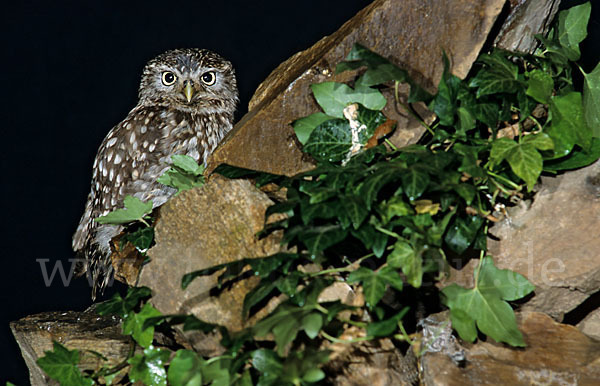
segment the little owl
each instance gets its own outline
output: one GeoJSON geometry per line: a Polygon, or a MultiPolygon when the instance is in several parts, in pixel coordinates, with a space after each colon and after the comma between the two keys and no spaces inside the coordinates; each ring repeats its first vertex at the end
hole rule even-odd
{"type": "Polygon", "coordinates": [[[152,200],[154,207],[160,206],[175,193],[174,189],[157,182],[157,178],[170,168],[171,156],[175,154],[189,155],[197,161],[206,162],[207,157],[231,128],[238,95],[234,70],[231,63],[215,53],[205,49],[176,49],[164,53],[149,62],[144,69],[139,90],[139,101],[126,118],[111,130],[101,144],[94,161],[92,183],[85,210],[73,238],[72,248],[86,261],[78,269],[78,275],[87,272],[93,280],[92,298],[106,287],[112,275],[110,240],[122,230],[121,226],[98,224],[95,219],[123,206],[123,200],[128,194],[143,201],[152,200]]]}

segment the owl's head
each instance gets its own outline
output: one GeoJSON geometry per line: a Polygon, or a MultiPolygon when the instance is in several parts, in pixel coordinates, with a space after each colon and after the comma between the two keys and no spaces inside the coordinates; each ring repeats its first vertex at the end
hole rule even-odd
{"type": "Polygon", "coordinates": [[[149,61],[144,69],[139,91],[140,104],[160,104],[188,112],[216,113],[223,112],[233,113],[238,100],[238,92],[234,70],[231,63],[219,55],[211,51],[203,49],[174,49],[166,52],[149,61]]]}

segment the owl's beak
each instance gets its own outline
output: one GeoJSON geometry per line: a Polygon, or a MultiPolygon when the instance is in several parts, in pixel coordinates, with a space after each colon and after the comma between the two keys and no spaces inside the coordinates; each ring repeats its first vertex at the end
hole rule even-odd
{"type": "Polygon", "coordinates": [[[188,102],[191,102],[194,92],[193,86],[191,81],[187,81],[186,80],[185,85],[183,92],[188,102]]]}

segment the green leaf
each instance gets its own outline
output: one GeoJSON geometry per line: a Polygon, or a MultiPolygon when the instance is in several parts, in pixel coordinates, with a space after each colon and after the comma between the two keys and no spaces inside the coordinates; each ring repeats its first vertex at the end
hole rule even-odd
{"type": "Polygon", "coordinates": [[[152,211],[153,205],[151,200],[145,203],[133,196],[126,196],[123,201],[124,205],[124,209],[118,209],[107,214],[107,215],[96,218],[95,221],[101,224],[115,224],[115,225],[128,223],[141,220],[152,211]]]}
{"type": "Polygon", "coordinates": [[[506,159],[513,149],[518,146],[518,143],[511,139],[503,137],[504,138],[499,138],[493,141],[491,150],[490,155],[490,160],[492,163],[492,165],[498,165],[505,159],[506,159]]]}
{"type": "Polygon", "coordinates": [[[525,181],[527,185],[528,191],[532,190],[541,173],[543,165],[543,160],[541,155],[532,143],[523,143],[513,148],[506,158],[514,173],[525,181]]]}
{"type": "Polygon", "coordinates": [[[148,303],[147,302],[139,313],[130,313],[126,315],[123,321],[123,335],[131,335],[139,345],[145,348],[150,346],[153,340],[154,334],[154,327],[151,326],[144,328],[144,323],[148,318],[161,316],[161,313],[148,303]]]}
{"type": "Polygon", "coordinates": [[[438,92],[431,103],[431,107],[434,113],[439,117],[441,125],[447,126],[451,126],[454,122],[457,105],[457,98],[459,87],[461,80],[450,72],[449,67],[449,62],[447,57],[444,52],[443,58],[444,62],[444,70],[438,86],[438,92]]]}
{"type": "Polygon", "coordinates": [[[156,180],[158,182],[173,188],[177,189],[177,194],[183,191],[204,185],[204,178],[202,174],[204,171],[204,166],[197,163],[191,156],[183,155],[171,155],[172,163],[172,167],[156,180]]]}
{"type": "Polygon", "coordinates": [[[593,138],[591,147],[588,153],[582,152],[574,152],[564,158],[548,161],[544,163],[544,170],[551,171],[555,171],[575,169],[589,165],[600,158],[600,138],[593,138]]]}
{"type": "Polygon", "coordinates": [[[359,89],[355,90],[345,84],[334,82],[326,82],[310,86],[318,103],[328,115],[338,118],[344,118],[343,109],[351,103],[359,103],[372,110],[381,110],[385,106],[387,102],[384,96],[377,90],[364,86],[359,89]]]}
{"type": "Polygon", "coordinates": [[[277,353],[281,356],[285,352],[287,345],[295,339],[299,331],[304,330],[312,335],[315,331],[317,317],[322,318],[325,316],[319,311],[315,311],[313,307],[302,307],[287,303],[283,303],[276,308],[269,316],[257,322],[253,329],[256,336],[261,337],[266,335],[270,332],[273,333],[277,347],[277,353]]]}
{"type": "Polygon", "coordinates": [[[548,104],[553,91],[554,86],[554,82],[550,74],[538,69],[535,69],[528,73],[528,87],[525,94],[535,99],[538,103],[548,104]]]}
{"type": "Polygon", "coordinates": [[[326,114],[319,112],[320,113],[315,113],[303,118],[296,120],[292,123],[293,128],[300,143],[303,145],[307,142],[310,136],[314,129],[322,123],[329,120],[335,119],[335,117],[330,116],[326,114]]]}
{"type": "Polygon", "coordinates": [[[456,217],[453,222],[449,227],[444,240],[450,249],[460,255],[469,247],[474,240],[478,231],[485,221],[482,217],[476,216],[470,216],[466,218],[460,217],[456,217]]]}
{"type": "Polygon", "coordinates": [[[477,88],[476,95],[477,98],[487,95],[501,93],[517,93],[523,86],[518,78],[518,70],[517,66],[506,58],[502,51],[494,50],[490,55],[485,54],[480,56],[478,60],[486,64],[469,83],[469,87],[477,88]]]}
{"type": "Polygon", "coordinates": [[[404,191],[407,196],[411,201],[415,200],[421,196],[427,187],[429,183],[430,179],[429,175],[420,168],[416,166],[413,166],[406,170],[401,176],[402,184],[404,191]]]}
{"type": "Polygon", "coordinates": [[[138,249],[143,251],[147,249],[151,246],[154,239],[154,227],[143,227],[131,233],[127,233],[123,239],[130,242],[138,249]]]}
{"type": "Polygon", "coordinates": [[[345,238],[347,234],[347,230],[342,229],[340,225],[325,225],[323,226],[311,227],[302,232],[302,240],[306,246],[311,257],[314,258],[321,252],[327,248],[334,245],[345,238]]]}
{"type": "Polygon", "coordinates": [[[360,67],[367,66],[367,71],[355,83],[366,86],[371,86],[389,82],[390,81],[396,81],[402,83],[407,82],[410,86],[410,91],[408,103],[412,103],[420,101],[428,101],[433,97],[415,82],[410,77],[406,71],[396,66],[388,60],[359,44],[355,43],[346,58],[346,61],[338,64],[336,68],[336,73],[356,69],[360,67]]]}
{"type": "Polygon", "coordinates": [[[559,156],[564,156],[570,152],[574,144],[577,144],[585,150],[589,150],[591,143],[592,133],[584,121],[583,114],[582,95],[577,92],[572,92],[565,95],[551,97],[550,110],[552,114],[552,124],[547,132],[553,140],[555,145],[555,152],[559,156]]]}
{"type": "Polygon", "coordinates": [[[323,122],[314,129],[305,145],[304,144],[303,150],[311,155],[319,161],[339,162],[345,158],[352,145],[352,135],[348,120],[342,119],[335,119],[323,122]]]}
{"type": "Polygon", "coordinates": [[[359,197],[351,195],[347,195],[341,198],[342,206],[345,211],[345,213],[350,219],[354,228],[354,229],[358,229],[367,216],[368,215],[368,211],[363,200],[359,197]]]}
{"type": "Polygon", "coordinates": [[[283,369],[282,359],[273,351],[268,349],[259,349],[252,352],[251,356],[252,360],[252,366],[260,372],[262,377],[269,379],[275,379],[280,378],[282,373],[283,369]]]}
{"type": "Polygon", "coordinates": [[[397,240],[392,251],[388,256],[387,262],[390,267],[397,268],[401,268],[403,273],[406,275],[406,279],[409,284],[416,288],[420,287],[422,283],[423,268],[422,265],[422,258],[413,248],[408,242],[401,240],[397,240]]]}
{"type": "Polygon", "coordinates": [[[562,46],[570,49],[569,59],[573,61],[578,60],[580,56],[579,43],[583,41],[587,35],[587,27],[591,11],[591,2],[585,2],[587,3],[572,7],[559,13],[558,36],[558,40],[562,46]]]}
{"type": "Polygon", "coordinates": [[[170,352],[165,349],[151,347],[145,348],[143,354],[137,354],[127,361],[131,366],[129,373],[129,380],[134,383],[140,381],[143,385],[163,386],[167,386],[167,373],[164,367],[170,356],[170,352]]]}
{"type": "Polygon", "coordinates": [[[202,375],[201,370],[203,362],[195,351],[181,349],[177,351],[175,356],[170,363],[167,375],[167,379],[170,385],[175,386],[202,386],[202,375]]]}
{"type": "Polygon", "coordinates": [[[524,347],[525,343],[516,323],[515,315],[507,301],[518,299],[530,293],[534,288],[522,275],[506,270],[500,270],[495,267],[490,257],[484,257],[475,273],[476,284],[473,289],[465,289],[455,284],[445,287],[442,291],[444,298],[443,302],[450,308],[452,323],[462,339],[473,342],[477,335],[475,325],[479,330],[497,341],[507,343],[513,346],[524,347]]]}
{"type": "Polygon", "coordinates": [[[369,323],[366,330],[367,335],[370,336],[377,337],[388,336],[394,333],[398,328],[398,323],[410,309],[409,307],[404,307],[402,310],[390,318],[382,321],[374,322],[369,323]]]}
{"type": "Polygon", "coordinates": [[[402,290],[402,280],[395,270],[390,267],[385,267],[377,272],[364,267],[360,267],[349,275],[347,281],[350,283],[360,282],[362,284],[366,302],[370,309],[376,306],[383,296],[387,285],[390,285],[398,290],[402,290]]]}
{"type": "Polygon", "coordinates": [[[195,159],[192,156],[176,154],[171,156],[173,166],[180,168],[181,170],[194,176],[198,176],[202,174],[205,169],[203,165],[199,165],[195,159]]]}
{"type": "Polygon", "coordinates": [[[545,133],[541,132],[539,133],[525,136],[523,139],[523,143],[527,143],[531,144],[536,148],[543,151],[548,150],[552,150],[554,147],[554,143],[551,137],[545,133]]]}
{"type": "Polygon", "coordinates": [[[600,103],[597,101],[600,101],[600,64],[598,64],[590,74],[582,72],[584,77],[583,94],[583,107],[585,123],[586,123],[588,127],[592,129],[593,137],[600,138],[600,103]]]}
{"type": "Polygon", "coordinates": [[[57,381],[62,385],[69,386],[90,386],[95,384],[93,380],[83,376],[77,365],[80,359],[78,350],[69,350],[58,342],[53,341],[53,351],[46,351],[44,356],[39,358],[36,362],[45,373],[51,378],[57,381]]]}
{"type": "Polygon", "coordinates": [[[123,300],[119,293],[115,293],[111,299],[98,304],[96,308],[96,312],[101,315],[118,315],[123,317],[135,309],[139,305],[141,301],[151,296],[151,290],[147,287],[129,287],[126,296],[123,300]]]}

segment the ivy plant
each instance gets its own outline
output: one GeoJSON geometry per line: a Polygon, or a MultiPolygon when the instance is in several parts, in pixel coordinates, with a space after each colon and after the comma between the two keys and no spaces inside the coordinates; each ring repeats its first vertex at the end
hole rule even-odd
{"type": "MultiPolygon", "coordinates": [[[[278,230],[288,251],[261,258],[250,258],[189,273],[182,278],[183,289],[199,276],[217,274],[219,287],[246,275],[247,266],[259,279],[259,284],[244,297],[243,314],[251,317],[261,305],[278,296],[279,305],[253,326],[235,334],[187,315],[163,315],[143,301],[150,295],[147,289],[132,289],[124,299],[118,296],[98,307],[102,314],[118,314],[123,320],[123,334],[130,335],[142,351],[126,359],[129,381],[160,385],[309,385],[325,379],[322,367],[331,357],[323,342],[344,343],[389,338],[413,344],[409,322],[417,319],[418,298],[446,275],[449,258],[479,256],[472,289],[453,284],[433,293],[433,301],[448,308],[452,325],[462,339],[471,342],[483,335],[515,347],[525,346],[510,303],[529,295],[535,289],[523,275],[496,267],[486,247],[488,229],[515,200],[533,196],[540,176],[589,165],[600,157],[600,111],[596,102],[600,94],[600,66],[587,73],[577,65],[591,10],[590,2],[559,13],[557,24],[547,36],[540,36],[541,47],[531,56],[494,49],[482,54],[465,80],[454,76],[444,55],[444,70],[435,95],[421,88],[405,70],[357,43],[335,71],[358,70],[360,75],[348,84],[327,82],[310,87],[322,110],[292,123],[303,150],[317,161],[316,169],[289,178],[222,165],[214,171],[230,178],[253,178],[258,186],[275,182],[287,196],[266,210],[266,217],[279,212],[283,219],[265,226],[259,237],[278,230]],[[154,330],[180,324],[184,330],[220,331],[225,354],[207,359],[192,350],[180,349],[172,353],[154,345],[154,330]],[[389,103],[401,113],[419,118],[412,104],[423,103],[437,116],[432,125],[420,120],[425,132],[417,143],[397,149],[388,137],[396,124],[381,111],[389,103]],[[364,307],[318,301],[322,291],[337,281],[346,284],[364,296],[364,307]],[[343,335],[349,324],[363,333],[352,339],[343,335]],[[411,92],[405,99],[398,94],[399,83],[408,83],[411,92]],[[573,79],[574,70],[583,75],[581,90],[573,79]],[[385,99],[384,90],[389,89],[394,100],[385,99]]],[[[101,374],[82,374],[78,369],[78,353],[56,344],[54,349],[38,362],[51,377],[67,385],[86,385],[101,374]]],[[[195,186],[203,171],[185,159],[173,159],[174,167],[158,181],[180,190],[195,186]]],[[[104,221],[119,223],[143,219],[147,211],[135,211],[139,204],[128,203],[125,210],[104,221]]]]}

